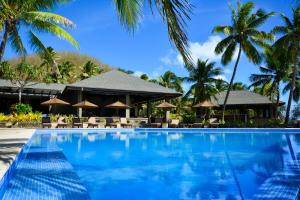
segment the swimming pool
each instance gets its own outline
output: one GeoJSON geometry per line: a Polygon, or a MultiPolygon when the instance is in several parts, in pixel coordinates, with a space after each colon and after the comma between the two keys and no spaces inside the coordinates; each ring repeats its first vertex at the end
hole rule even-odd
{"type": "Polygon", "coordinates": [[[38,130],[24,148],[14,168],[3,182],[0,194],[3,199],[126,199],[175,199],[226,199],[230,200],[241,199],[297,199],[300,182],[300,167],[299,162],[300,154],[300,135],[298,130],[246,129],[171,129],[115,129],[93,130],[69,129],[71,130],[38,130]]]}

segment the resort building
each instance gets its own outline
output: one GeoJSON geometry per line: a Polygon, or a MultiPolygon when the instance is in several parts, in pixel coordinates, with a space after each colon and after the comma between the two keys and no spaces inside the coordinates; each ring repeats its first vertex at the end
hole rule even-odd
{"type": "MultiPolygon", "coordinates": [[[[47,113],[49,112],[49,107],[41,106],[41,102],[45,101],[52,97],[56,96],[72,105],[82,101],[87,100],[99,106],[99,108],[87,110],[83,112],[89,112],[89,115],[102,116],[112,116],[115,114],[115,110],[104,107],[116,101],[120,101],[131,107],[120,111],[119,112],[120,116],[126,116],[127,118],[139,116],[139,109],[143,104],[147,104],[150,109],[149,102],[174,98],[182,95],[182,94],[162,86],[116,70],[113,70],[108,72],[97,75],[72,84],[56,84],[32,83],[25,87],[22,94],[22,101],[25,103],[30,103],[34,109],[47,113]]],[[[8,113],[9,109],[9,106],[18,102],[18,88],[9,81],[7,80],[0,80],[0,112],[8,113]]],[[[66,114],[76,114],[80,116],[82,115],[82,110],[69,106],[65,106],[56,108],[59,113],[66,114]]],[[[149,116],[151,112],[148,108],[147,115],[149,116]]]]}
{"type": "MultiPolygon", "coordinates": [[[[225,116],[225,120],[238,120],[247,121],[252,116],[252,118],[274,118],[276,110],[276,102],[272,101],[267,97],[250,91],[242,90],[240,91],[231,91],[227,102],[226,109],[227,113],[225,116]],[[250,113],[252,110],[252,114],[250,113]]],[[[212,98],[212,102],[218,105],[221,110],[224,103],[226,92],[222,92],[212,98]]],[[[279,106],[283,106],[285,102],[279,102],[279,106]]]]}
{"type": "MultiPolygon", "coordinates": [[[[57,84],[31,83],[26,86],[22,93],[22,102],[31,104],[34,110],[38,110],[44,113],[49,113],[49,107],[42,106],[41,102],[46,101],[53,97],[57,97],[73,105],[79,102],[86,100],[99,106],[99,108],[84,110],[70,106],[58,107],[54,109],[61,114],[72,114],[80,116],[92,116],[107,117],[116,116],[116,109],[106,108],[105,106],[114,102],[119,101],[131,107],[118,110],[118,115],[128,118],[133,117],[145,117],[149,118],[151,116],[150,103],[159,100],[168,100],[182,95],[182,94],[162,86],[116,70],[112,70],[80,81],[72,84],[57,84]],[[143,104],[147,106],[147,113],[140,113],[143,104]]],[[[226,120],[241,120],[246,121],[250,118],[273,118],[275,115],[276,103],[272,101],[267,97],[248,91],[231,91],[227,104],[226,111],[227,109],[226,120]]],[[[0,79],[0,112],[8,113],[11,105],[18,102],[18,88],[9,81],[0,79]]],[[[213,109],[220,109],[222,108],[226,92],[222,92],[211,99],[213,103],[220,107],[213,109]]],[[[284,103],[280,102],[281,107],[284,103]]]]}

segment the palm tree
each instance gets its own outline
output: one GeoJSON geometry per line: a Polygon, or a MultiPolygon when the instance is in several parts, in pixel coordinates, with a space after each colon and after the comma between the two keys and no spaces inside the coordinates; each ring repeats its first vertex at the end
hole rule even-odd
{"type": "Polygon", "coordinates": [[[42,60],[41,68],[42,67],[46,67],[47,70],[51,70],[52,72],[52,76],[56,78],[57,80],[61,75],[59,69],[58,64],[57,62],[60,58],[56,51],[51,47],[47,47],[46,50],[39,53],[40,57],[42,60]]]}
{"type": "Polygon", "coordinates": [[[102,70],[99,66],[95,64],[91,61],[89,61],[82,67],[81,80],[82,80],[90,77],[100,73],[102,72],[102,70]]]}
{"type": "Polygon", "coordinates": [[[219,80],[216,80],[215,86],[219,93],[220,92],[226,91],[227,87],[228,89],[228,84],[225,80],[221,79],[217,79],[219,80]]]}
{"type": "MultiPolygon", "coordinates": [[[[154,11],[154,6],[161,16],[164,22],[166,23],[170,40],[175,45],[182,56],[184,61],[187,63],[191,62],[188,47],[188,39],[186,33],[186,22],[190,19],[190,15],[192,7],[190,0],[148,0],[151,10],[154,11]]],[[[134,29],[139,23],[142,16],[142,8],[143,10],[145,0],[114,0],[117,12],[120,20],[123,25],[130,30],[134,30],[134,29]]]]}
{"type": "Polygon", "coordinates": [[[231,90],[239,91],[243,90],[247,90],[248,86],[247,88],[247,85],[246,85],[241,82],[236,82],[232,84],[232,86],[231,90]]]}
{"type": "Polygon", "coordinates": [[[158,83],[163,86],[167,88],[175,89],[178,92],[183,93],[182,83],[183,79],[179,77],[177,77],[174,73],[170,71],[166,71],[163,75],[158,78],[158,83]]]}
{"type": "Polygon", "coordinates": [[[184,79],[188,82],[192,84],[190,88],[186,94],[185,97],[186,98],[192,95],[193,95],[193,104],[197,102],[201,102],[206,100],[210,100],[212,96],[213,96],[219,92],[216,88],[216,84],[217,84],[219,80],[216,76],[220,76],[223,73],[221,68],[216,68],[214,62],[209,62],[208,60],[204,61],[198,59],[196,65],[192,65],[186,67],[189,73],[189,76],[184,79]]]}
{"type": "Polygon", "coordinates": [[[79,45],[71,35],[61,27],[71,28],[75,25],[71,21],[64,17],[50,12],[44,11],[51,9],[56,5],[63,2],[66,2],[66,0],[49,0],[45,1],[35,0],[1,0],[0,5],[1,15],[0,13],[2,29],[0,29],[3,33],[2,39],[0,45],[0,62],[2,61],[5,49],[7,42],[10,42],[11,47],[20,55],[26,55],[26,50],[24,45],[22,39],[19,34],[21,26],[22,28],[23,26],[28,33],[29,39],[29,43],[32,48],[38,52],[42,52],[49,53],[47,49],[43,44],[36,34],[33,30],[40,32],[46,32],[65,39],[73,45],[79,49],[79,45]]]}
{"type": "Polygon", "coordinates": [[[268,18],[274,14],[273,12],[267,13],[261,9],[260,9],[253,13],[253,11],[255,4],[252,2],[248,2],[244,4],[240,4],[239,2],[236,10],[230,5],[232,13],[232,26],[216,26],[213,30],[213,32],[218,33],[222,33],[227,37],[220,41],[217,45],[215,49],[216,54],[222,54],[222,64],[226,65],[230,63],[234,56],[236,49],[238,50],[237,58],[234,67],[233,73],[228,87],[223,106],[222,111],[222,118],[224,122],[224,115],[229,94],[232,87],[242,52],[244,52],[248,59],[255,64],[259,64],[262,59],[260,54],[256,47],[257,46],[265,46],[265,41],[274,39],[272,35],[259,30],[258,29],[268,18]]]}
{"type": "Polygon", "coordinates": [[[259,88],[259,92],[260,94],[269,96],[271,100],[276,100],[276,110],[275,117],[277,118],[278,111],[280,98],[280,85],[281,81],[285,79],[287,75],[288,63],[286,59],[287,53],[284,49],[280,49],[280,54],[276,53],[279,51],[274,47],[270,47],[265,49],[265,54],[264,54],[266,66],[260,66],[260,70],[261,74],[252,74],[250,77],[250,81],[253,83],[249,86],[259,88]]]}
{"type": "Polygon", "coordinates": [[[287,125],[289,121],[291,105],[293,97],[294,90],[296,82],[296,78],[298,73],[299,58],[300,46],[299,47],[300,41],[300,5],[294,9],[293,8],[293,12],[292,19],[290,19],[281,13],[281,17],[285,24],[281,26],[275,26],[271,33],[274,33],[283,35],[275,42],[274,46],[278,46],[279,49],[283,47],[287,49],[287,59],[293,67],[292,77],[291,80],[290,87],[290,91],[287,108],[286,112],[285,123],[287,125]]]}

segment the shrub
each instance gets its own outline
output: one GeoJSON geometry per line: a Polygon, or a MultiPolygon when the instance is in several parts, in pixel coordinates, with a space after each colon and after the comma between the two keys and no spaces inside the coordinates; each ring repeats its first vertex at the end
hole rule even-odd
{"type": "Polygon", "coordinates": [[[28,104],[18,103],[11,106],[11,111],[12,113],[23,114],[31,113],[32,112],[32,108],[31,105],[28,104]]]}
{"type": "Polygon", "coordinates": [[[1,113],[0,114],[0,121],[11,122],[15,123],[17,122],[21,122],[36,123],[41,122],[42,114],[38,112],[32,113],[34,112],[31,112],[26,114],[22,113],[18,114],[16,113],[12,115],[5,115],[1,113]]]}

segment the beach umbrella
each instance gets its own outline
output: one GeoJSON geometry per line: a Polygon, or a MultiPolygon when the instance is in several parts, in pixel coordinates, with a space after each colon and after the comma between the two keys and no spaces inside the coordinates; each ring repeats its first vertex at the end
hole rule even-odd
{"type": "Polygon", "coordinates": [[[90,102],[86,100],[83,101],[73,105],[73,107],[85,109],[89,109],[98,108],[99,106],[90,102]]]}
{"type": "MultiPolygon", "coordinates": [[[[219,105],[215,104],[210,101],[206,101],[208,100],[201,102],[193,106],[195,108],[202,108],[206,110],[206,113],[209,108],[219,107],[219,105]]],[[[204,117],[206,115],[205,113],[204,117]]]]}
{"type": "Polygon", "coordinates": [[[204,101],[202,102],[201,102],[193,106],[195,108],[208,108],[219,107],[219,105],[215,104],[210,101],[204,101]]]}
{"type": "Polygon", "coordinates": [[[113,103],[105,106],[107,108],[116,109],[117,115],[119,115],[119,109],[127,109],[131,107],[119,101],[117,101],[113,103]]]}
{"type": "Polygon", "coordinates": [[[158,108],[169,110],[175,108],[176,108],[176,106],[172,104],[167,102],[164,102],[160,104],[155,107],[158,108]]]}
{"type": "Polygon", "coordinates": [[[81,108],[86,109],[98,108],[98,105],[92,103],[86,100],[84,101],[83,101],[73,105],[73,107],[81,108]]]}
{"type": "Polygon", "coordinates": [[[165,114],[165,119],[167,123],[169,119],[169,110],[176,108],[176,106],[172,104],[165,101],[160,104],[155,107],[157,108],[164,109],[166,111],[165,114]]]}
{"type": "Polygon", "coordinates": [[[51,107],[49,106],[54,106],[54,110],[56,110],[56,107],[59,106],[63,106],[70,105],[69,103],[60,99],[55,97],[56,98],[51,98],[51,99],[41,103],[42,106],[47,106],[51,107]]]}

